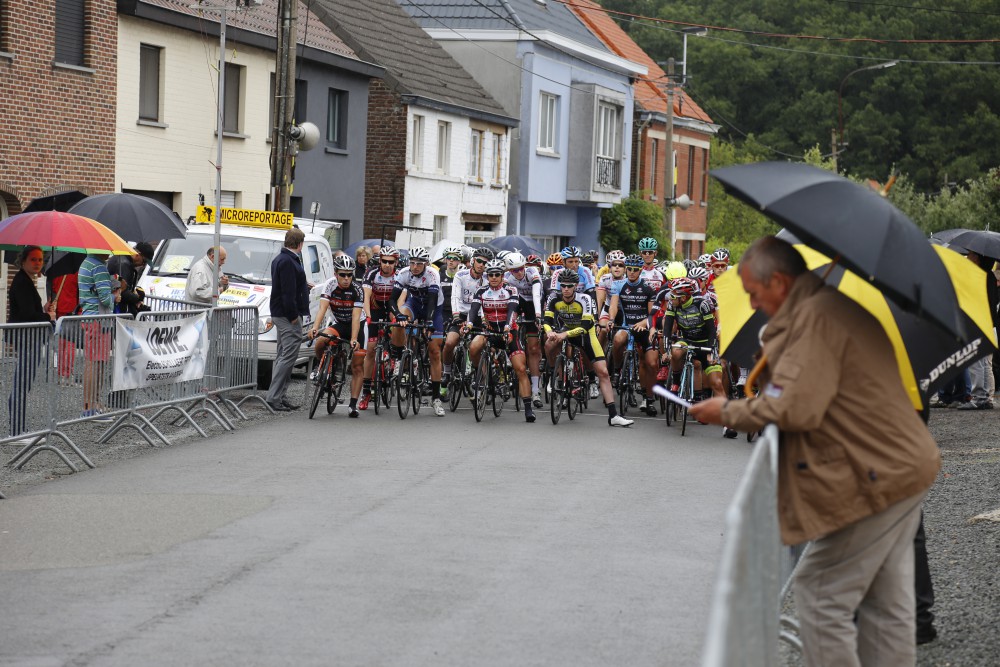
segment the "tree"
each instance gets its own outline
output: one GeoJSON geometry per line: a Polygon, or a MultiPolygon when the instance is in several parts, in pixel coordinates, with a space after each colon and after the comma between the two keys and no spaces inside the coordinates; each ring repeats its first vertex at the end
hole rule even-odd
{"type": "Polygon", "coordinates": [[[662,208],[655,203],[642,199],[638,193],[634,193],[611,208],[602,211],[602,222],[599,238],[601,246],[607,250],[620,249],[630,255],[637,246],[639,240],[644,237],[655,237],[662,248],[669,248],[669,242],[664,231],[662,208]]]}

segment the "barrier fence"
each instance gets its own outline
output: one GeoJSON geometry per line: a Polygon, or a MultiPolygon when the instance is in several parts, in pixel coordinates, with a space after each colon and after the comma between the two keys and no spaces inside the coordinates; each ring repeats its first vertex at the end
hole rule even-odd
{"type": "Polygon", "coordinates": [[[234,428],[230,416],[248,419],[241,407],[249,401],[258,401],[270,411],[263,397],[257,394],[257,308],[250,306],[207,308],[202,304],[177,302],[174,310],[142,312],[136,320],[126,314],[62,317],[54,328],[46,323],[0,325],[0,390],[7,399],[0,410],[4,410],[8,428],[0,433],[0,446],[20,447],[7,464],[20,468],[39,452],[52,452],[74,471],[78,469],[59,445],[59,441],[89,468],[95,466],[63,429],[68,426],[85,422],[109,422],[97,443],[106,443],[121,430],[133,429],[153,447],[155,438],[169,445],[169,440],[154,422],[167,413],[174,418],[174,424],[185,422],[206,438],[205,430],[194,420],[197,415],[208,415],[226,430],[234,428]],[[169,326],[187,320],[196,322],[199,314],[205,315],[202,325],[208,334],[198,338],[200,349],[191,351],[191,358],[204,364],[204,372],[193,378],[127,389],[115,389],[114,361],[118,350],[119,322],[137,329],[143,324],[169,326]],[[249,392],[237,400],[229,394],[238,390],[249,392]]]}
{"type": "Polygon", "coordinates": [[[703,655],[703,667],[771,667],[779,663],[778,648],[781,639],[800,649],[801,645],[793,631],[797,627],[796,622],[781,615],[781,604],[791,584],[794,562],[791,550],[782,547],[777,510],[777,467],[779,434],[775,425],[769,425],[757,441],[742,479],[726,513],[725,530],[726,538],[716,582],[703,655]]]}

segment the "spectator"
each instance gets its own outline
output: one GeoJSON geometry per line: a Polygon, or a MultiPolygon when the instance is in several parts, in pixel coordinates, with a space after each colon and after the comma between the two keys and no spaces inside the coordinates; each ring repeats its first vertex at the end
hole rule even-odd
{"type": "Polygon", "coordinates": [[[768,236],[753,243],[740,260],[739,273],[752,304],[770,317],[761,343],[768,362],[760,396],[749,400],[708,399],[690,408],[691,415],[703,422],[754,431],[774,422],[781,431],[778,468],[778,504],[782,539],[787,544],[813,543],[799,564],[794,587],[805,665],[915,665],[914,536],[920,520],[920,506],[941,465],[937,447],[899,380],[893,348],[879,322],[863,308],[807,270],[802,256],[788,243],[768,236]]]}
{"type": "Polygon", "coordinates": [[[266,401],[274,411],[296,410],[301,406],[291,403],[286,396],[288,383],[303,339],[303,317],[309,315],[309,292],[301,257],[301,252],[305,237],[301,230],[293,228],[286,232],[284,246],[271,264],[272,287],[270,302],[271,318],[276,330],[277,340],[277,352],[272,371],[272,377],[266,401]]]}
{"type": "Polygon", "coordinates": [[[138,286],[138,282],[147,263],[153,260],[153,248],[149,243],[141,242],[135,245],[135,253],[129,256],[119,255],[112,256],[108,261],[108,270],[111,275],[117,274],[123,282],[121,302],[121,312],[127,312],[134,315],[143,310],[150,310],[143,303],[144,293],[138,286]]]}
{"type": "MultiPolygon", "coordinates": [[[[187,300],[211,305],[213,296],[217,295],[215,288],[215,281],[214,246],[207,249],[206,255],[192,264],[190,268],[185,286],[187,300]]],[[[229,287],[229,278],[221,273],[221,268],[226,262],[227,252],[225,248],[220,246],[220,253],[219,262],[221,293],[229,287]]]]}
{"type": "MultiPolygon", "coordinates": [[[[85,360],[83,381],[84,393],[83,417],[92,417],[99,416],[104,408],[101,402],[101,390],[106,363],[109,359],[112,337],[110,329],[115,324],[109,320],[95,319],[82,324],[84,355],[85,360]]],[[[111,314],[120,298],[120,291],[116,290],[105,264],[105,259],[109,251],[99,251],[87,255],[78,272],[78,288],[81,315],[88,316],[111,314]]]]}
{"type": "Polygon", "coordinates": [[[368,269],[368,263],[372,257],[372,249],[367,246],[362,245],[357,248],[356,253],[355,280],[362,281],[368,269]]]}
{"type": "MultiPolygon", "coordinates": [[[[981,410],[994,408],[995,377],[993,372],[992,355],[989,355],[972,363],[968,368],[971,384],[970,388],[971,400],[961,403],[957,408],[964,410],[981,410]]],[[[982,256],[970,250],[966,257],[986,272],[987,287],[986,292],[992,318],[992,326],[996,329],[998,317],[997,309],[998,305],[998,291],[996,279],[992,271],[996,263],[995,259],[982,256]]]]}
{"type": "MultiPolygon", "coordinates": [[[[48,331],[43,332],[36,328],[15,328],[7,332],[7,342],[11,344],[16,355],[16,363],[12,384],[13,388],[8,400],[10,423],[10,435],[17,436],[25,431],[28,396],[34,377],[43,358],[44,343],[48,338],[48,331]]],[[[12,280],[8,296],[10,314],[8,320],[11,324],[20,323],[52,322],[56,319],[55,304],[50,301],[43,305],[35,284],[41,273],[44,262],[44,253],[39,246],[26,246],[16,259],[19,270],[12,280]]]]}

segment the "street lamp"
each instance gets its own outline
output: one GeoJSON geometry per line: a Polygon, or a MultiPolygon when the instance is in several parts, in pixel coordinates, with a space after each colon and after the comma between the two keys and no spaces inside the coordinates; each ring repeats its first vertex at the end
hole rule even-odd
{"type": "Polygon", "coordinates": [[[688,27],[681,30],[683,37],[682,62],[682,69],[681,86],[685,85],[687,80],[686,67],[687,69],[687,40],[689,35],[704,37],[708,34],[708,28],[696,26],[694,27],[688,27]]]}
{"type": "Polygon", "coordinates": [[[838,146],[844,146],[844,134],[842,104],[842,96],[844,87],[848,79],[853,75],[862,71],[886,69],[894,66],[898,64],[899,60],[888,61],[856,69],[848,73],[841,81],[838,92],[838,146]]]}

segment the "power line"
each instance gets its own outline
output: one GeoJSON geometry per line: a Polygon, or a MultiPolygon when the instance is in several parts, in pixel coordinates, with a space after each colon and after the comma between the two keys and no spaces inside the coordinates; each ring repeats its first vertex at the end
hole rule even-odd
{"type": "Polygon", "coordinates": [[[932,12],[947,13],[961,15],[988,16],[1000,17],[999,13],[984,12],[933,7],[921,7],[888,3],[874,2],[862,2],[858,0],[828,0],[831,2],[839,2],[844,4],[848,4],[877,7],[883,7],[932,12]]]}

